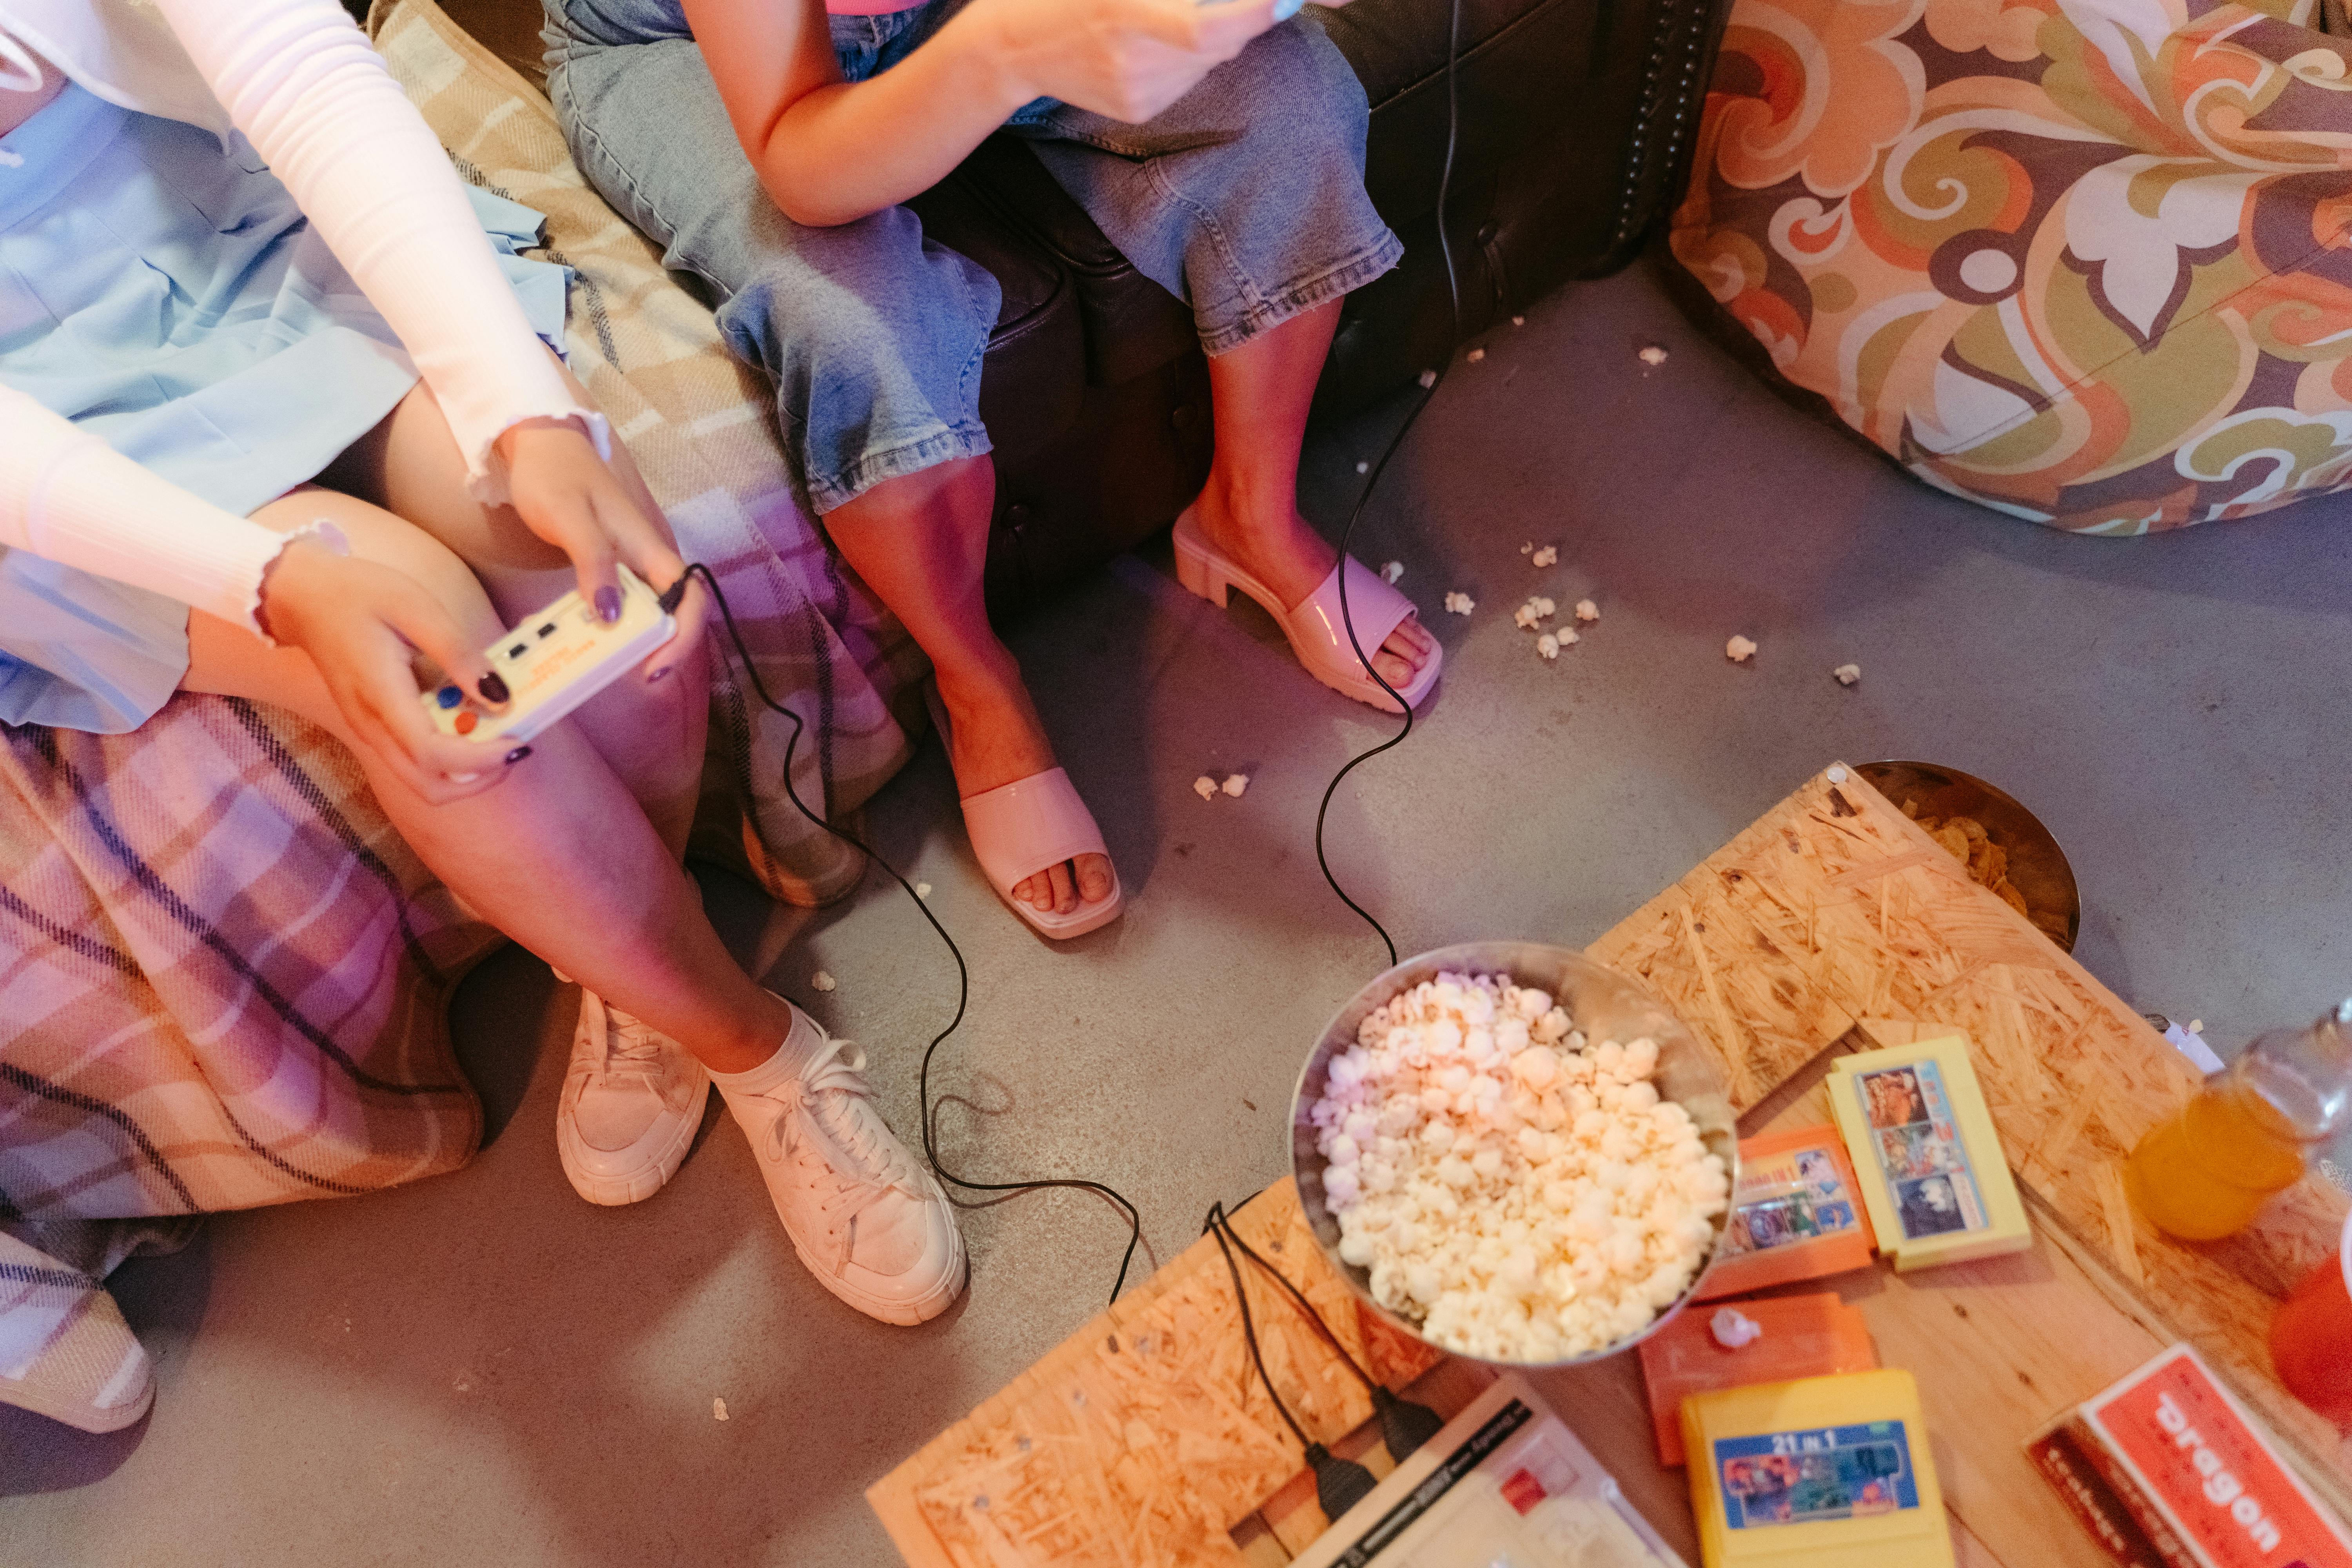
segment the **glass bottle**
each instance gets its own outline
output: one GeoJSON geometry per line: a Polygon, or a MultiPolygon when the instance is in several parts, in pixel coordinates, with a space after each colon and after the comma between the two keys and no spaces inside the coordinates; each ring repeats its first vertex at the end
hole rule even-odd
{"type": "Polygon", "coordinates": [[[2177,1115],[2150,1131],[2130,1155],[2125,1175],[2133,1202],[2161,1229],[2184,1240],[2214,1240],[2249,1225],[2270,1196],[2301,1179],[2308,1152],[2342,1126],[2352,1112],[2352,999],[2307,1027],[2274,1030],[2259,1037],[2177,1115]]]}

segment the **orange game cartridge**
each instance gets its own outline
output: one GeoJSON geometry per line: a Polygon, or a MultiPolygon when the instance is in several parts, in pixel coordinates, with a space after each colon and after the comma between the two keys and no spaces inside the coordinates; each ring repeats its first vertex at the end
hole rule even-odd
{"type": "Polygon", "coordinates": [[[1818,1278],[1870,1266],[1876,1243],[1865,1204],[1839,1128],[1823,1124],[1760,1134],[1739,1142],[1739,1176],[1720,1253],[1694,1296],[1701,1300],[1757,1290],[1794,1280],[1818,1278]]]}
{"type": "Polygon", "coordinates": [[[1661,1462],[1670,1467],[1684,1464],[1680,1407],[1688,1395],[1724,1388],[1874,1369],[1880,1364],[1863,1312],[1829,1291],[1742,1301],[1712,1309],[1690,1308],[1640,1344],[1639,1349],[1661,1462]]]}

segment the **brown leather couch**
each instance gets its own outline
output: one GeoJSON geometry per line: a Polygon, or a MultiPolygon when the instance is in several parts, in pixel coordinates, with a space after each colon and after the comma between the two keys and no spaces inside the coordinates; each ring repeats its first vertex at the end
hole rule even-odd
{"type": "MultiPolygon", "coordinates": [[[[1461,0],[1458,140],[1445,215],[1460,280],[1458,336],[1437,237],[1437,198],[1448,125],[1446,63],[1452,0],[1355,0],[1342,9],[1307,8],[1355,67],[1373,105],[1366,182],[1379,209],[1407,245],[1402,266],[1349,298],[1318,395],[1318,415],[1347,414],[1405,385],[1454,346],[1565,279],[1609,272],[1631,260],[1678,192],[1726,0],[1461,0]]],[[[1198,490],[1212,455],[1205,366],[1183,305],[1129,266],[1019,140],[994,137],[914,205],[934,238],[989,268],[1003,285],[1003,310],[986,360],[981,407],[995,443],[1000,484],[988,568],[989,604],[1000,618],[1018,614],[1170,521],[1198,490]]],[[[541,80],[539,0],[442,0],[452,16],[533,81],[541,80]]]]}

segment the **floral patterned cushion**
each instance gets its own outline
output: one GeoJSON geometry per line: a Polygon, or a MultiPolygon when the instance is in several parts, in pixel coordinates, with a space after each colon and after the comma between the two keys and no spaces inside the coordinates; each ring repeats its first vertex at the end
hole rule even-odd
{"type": "Polygon", "coordinates": [[[2070,530],[2123,535],[2245,515],[2346,486],[2352,448],[2352,43],[2316,31],[2316,0],[2214,5],[2185,0],[1734,0],[1702,126],[1692,184],[1673,223],[1672,254],[1765,348],[1778,372],[1927,483],[2017,516],[2070,530]]]}

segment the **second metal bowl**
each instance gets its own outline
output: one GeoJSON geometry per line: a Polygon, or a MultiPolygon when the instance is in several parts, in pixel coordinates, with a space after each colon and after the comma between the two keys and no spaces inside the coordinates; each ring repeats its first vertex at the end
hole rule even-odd
{"type": "Polygon", "coordinates": [[[1897,808],[1916,802],[1917,816],[1968,816],[1980,822],[2007,857],[2008,879],[2025,900],[2032,917],[2048,916],[2049,924],[2035,921],[2063,950],[2071,953],[2079,932],[2081,903],[2072,866],[2053,835],[2032,813],[1996,785],[1956,768],[1914,761],[1884,761],[1859,764],[1856,770],[1897,808]]]}

